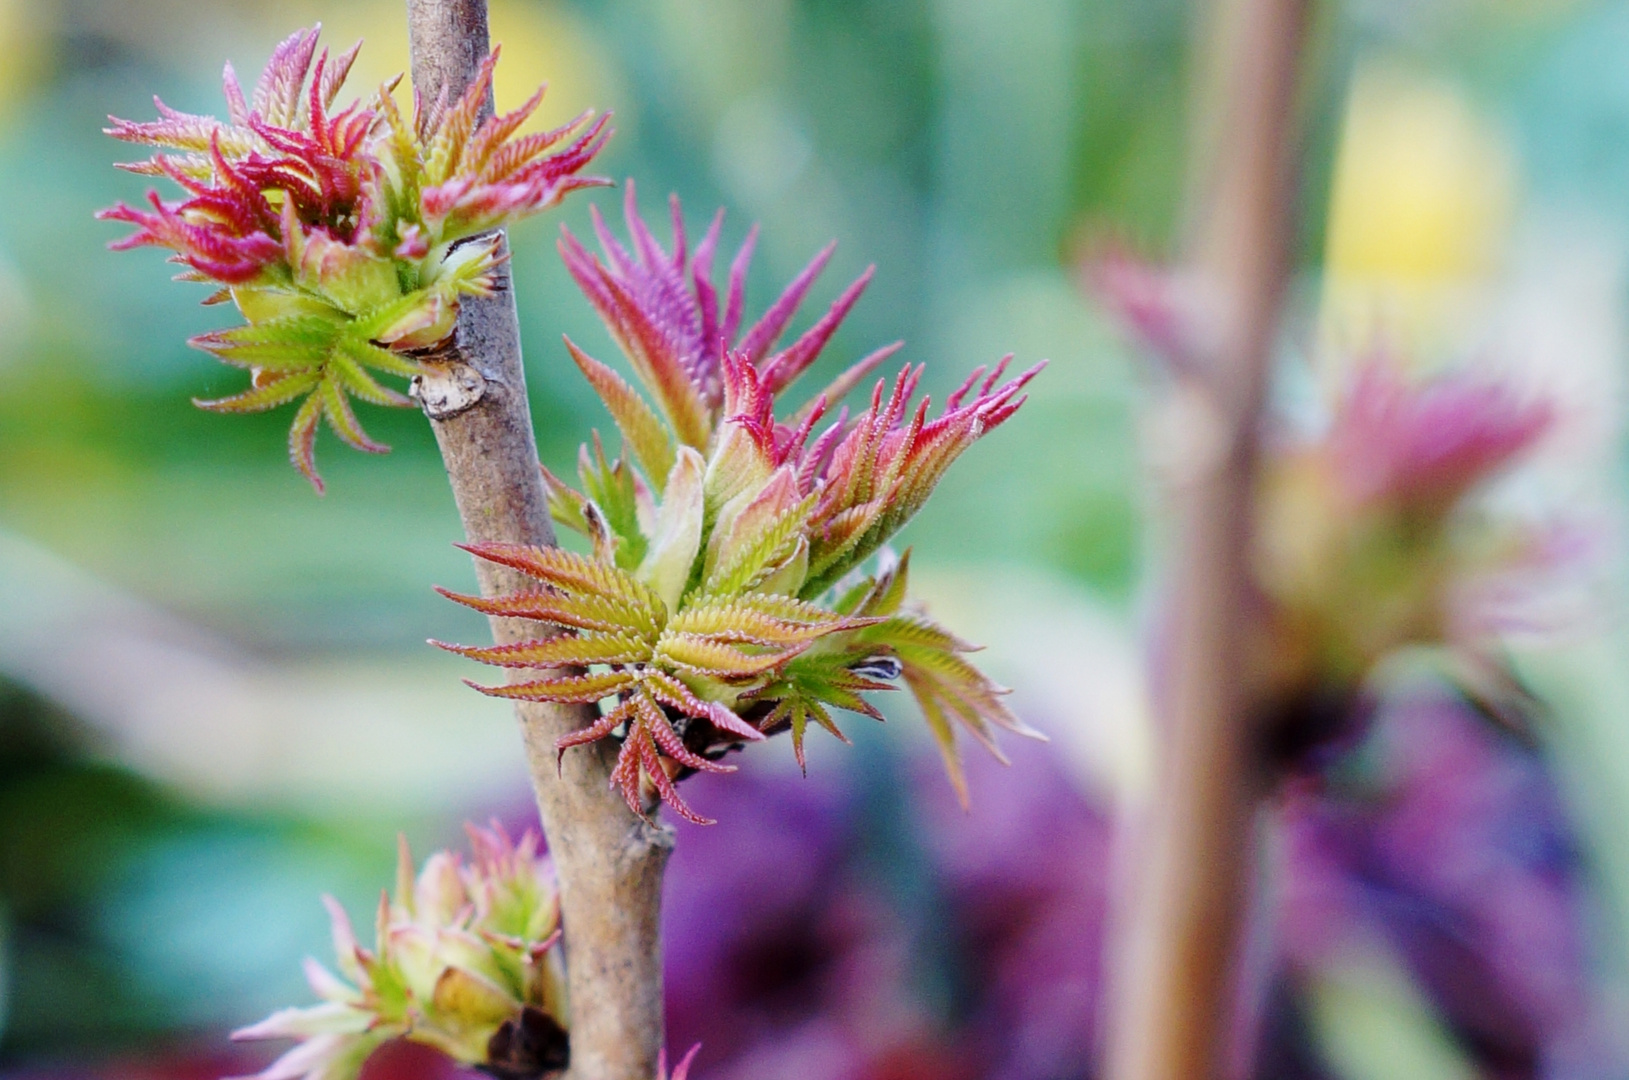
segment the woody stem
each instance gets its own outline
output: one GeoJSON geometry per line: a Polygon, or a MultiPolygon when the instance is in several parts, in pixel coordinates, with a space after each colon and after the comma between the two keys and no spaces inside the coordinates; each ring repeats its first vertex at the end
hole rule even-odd
{"type": "Polygon", "coordinates": [[[1177,526],[1169,554],[1169,632],[1158,686],[1163,736],[1157,786],[1134,846],[1137,862],[1117,915],[1108,1080],[1216,1080],[1225,1072],[1234,1008],[1243,901],[1254,854],[1252,822],[1265,771],[1257,746],[1266,689],[1250,665],[1251,524],[1259,425],[1294,219],[1290,202],[1294,93],[1306,20],[1306,0],[1227,0],[1212,11],[1214,82],[1201,84],[1200,100],[1214,115],[1201,118],[1196,191],[1199,201],[1191,263],[1203,297],[1208,363],[1177,386],[1163,406],[1173,410],[1172,436],[1186,441],[1169,485],[1177,526]]]}
{"type": "MultiPolygon", "coordinates": [[[[659,909],[663,871],[673,844],[672,833],[633,816],[609,783],[615,748],[607,741],[570,750],[557,773],[555,741],[590,722],[589,708],[524,702],[516,707],[545,834],[559,878],[570,1003],[570,1080],[648,1080],[655,1075],[663,1034],[659,909]]],[[[555,538],[542,482],[523,372],[517,315],[506,259],[500,261],[498,289],[490,297],[463,300],[453,347],[427,364],[414,389],[430,418],[468,541],[553,546],[555,538]]],[[[424,104],[455,98],[471,83],[490,49],[485,0],[407,0],[413,85],[424,104]]],[[[476,570],[483,596],[522,591],[528,584],[520,573],[477,559],[476,570]]],[[[541,636],[540,626],[520,620],[493,618],[492,633],[499,644],[541,636]]]]}

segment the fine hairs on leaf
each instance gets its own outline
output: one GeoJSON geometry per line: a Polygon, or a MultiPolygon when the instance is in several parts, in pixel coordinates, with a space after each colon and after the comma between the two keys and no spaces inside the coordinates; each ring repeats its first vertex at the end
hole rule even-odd
{"type": "Polygon", "coordinates": [[[489,664],[539,668],[539,677],[481,690],[526,700],[597,703],[597,719],[558,742],[559,752],[610,737],[621,742],[613,782],[636,815],[658,798],[687,820],[704,821],[679,795],[677,781],[765,734],[789,730],[801,765],[810,722],[843,739],[834,711],[883,718],[868,696],[904,688],[914,696],[965,803],[956,733],[963,730],[999,758],[995,729],[1036,737],[1003,702],[1005,693],[964,657],[974,649],[906,600],[908,557],[894,561],[884,545],[918,510],[956,457],[1015,413],[1041,364],[1008,379],[1009,357],[972,373],[936,416],[917,394],[921,365],[875,383],[867,410],[820,427],[826,412],[899,348],[893,344],[863,357],[817,396],[777,418],[778,399],[827,347],[872,278],[869,268],[847,287],[813,325],[782,348],[777,346],[834,253],[831,245],[819,252],[755,323],[747,324],[744,284],[757,233],[749,233],[721,293],[710,276],[724,216],[716,215],[692,253],[678,199],[671,199],[672,247],[666,250],[643,221],[631,179],[625,189],[626,243],[594,212],[598,255],[564,229],[559,249],[572,275],[622,351],[638,387],[568,338],[566,351],[604,403],[624,441],[626,457],[610,461],[597,434],[581,455],[581,491],[546,473],[554,519],[590,540],[592,555],[475,546],[472,553],[535,578],[537,588],[491,599],[446,594],[482,612],[553,621],[563,636],[503,648],[444,647],[489,664]],[[873,556],[881,562],[869,577],[860,568],[873,556]],[[569,674],[569,664],[590,665],[591,674],[569,674]]]}

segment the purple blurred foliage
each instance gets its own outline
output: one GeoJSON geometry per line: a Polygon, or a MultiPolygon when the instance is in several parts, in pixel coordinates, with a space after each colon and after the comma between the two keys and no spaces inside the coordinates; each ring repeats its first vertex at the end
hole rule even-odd
{"type": "Polygon", "coordinates": [[[463,1068],[450,1058],[431,1047],[403,1040],[397,1040],[384,1046],[374,1053],[365,1064],[359,1080],[491,1080],[487,1075],[476,1070],[463,1068]]]}
{"type": "Polygon", "coordinates": [[[818,1076],[825,1080],[902,1080],[906,1078],[1023,1080],[1090,1075],[1100,981],[1097,976],[1110,831],[1106,814],[1077,791],[1044,746],[1014,746],[1011,770],[984,759],[968,762],[974,810],[964,814],[934,761],[925,758],[846,781],[822,771],[806,781],[745,770],[723,785],[696,777],[697,798],[717,811],[721,825],[683,831],[670,871],[666,903],[669,1040],[673,1045],[704,1044],[696,1073],[707,1080],[761,1080],[818,1076]],[[886,806],[906,805],[913,820],[892,823],[876,820],[877,800],[867,787],[882,787],[886,806]]]}
{"type": "Polygon", "coordinates": [[[926,1014],[912,999],[902,921],[879,885],[858,871],[860,807],[856,791],[829,771],[804,783],[784,775],[767,775],[749,765],[727,783],[702,775],[687,782],[723,824],[704,828],[683,826],[669,872],[664,902],[669,1042],[674,1045],[704,1044],[695,1071],[710,1080],[820,1077],[832,1080],[915,1076],[886,1063],[911,1060],[910,1050],[931,1035],[926,1014]]]}
{"type": "MultiPolygon", "coordinates": [[[[970,761],[973,810],[963,814],[930,759],[841,779],[825,771],[805,781],[747,770],[725,785],[695,780],[697,797],[718,809],[722,825],[682,833],[668,892],[669,1036],[674,1046],[702,1041],[700,1080],[878,1080],[913,1077],[1043,1080],[1093,1076],[1102,1009],[1100,971],[1113,832],[1106,809],[1080,790],[1048,747],[1014,746],[1012,767],[970,761]],[[901,883],[899,867],[915,861],[922,871],[901,883]],[[877,816],[906,806],[904,823],[877,816]]],[[[1554,780],[1540,752],[1495,727],[1447,687],[1412,688],[1382,703],[1369,734],[1353,751],[1288,781],[1272,812],[1282,841],[1273,896],[1261,910],[1252,976],[1255,1076],[1277,1079],[1326,1077],[1297,988],[1380,941],[1394,951],[1472,1062],[1488,1077],[1583,1080],[1626,1075],[1629,1059],[1609,1031],[1585,872],[1554,780]]]]}
{"type": "Polygon", "coordinates": [[[253,1063],[270,1057],[242,1051],[239,1047],[221,1047],[219,1039],[146,1048],[138,1053],[113,1055],[100,1061],[53,1064],[35,1064],[19,1067],[0,1067],[0,1075],[7,1080],[169,1080],[212,1080],[241,1071],[253,1063]]]}
{"type": "MultiPolygon", "coordinates": [[[[1109,812],[1071,778],[1054,747],[1020,743],[1009,769],[977,755],[967,763],[974,807],[963,813],[931,752],[900,760],[879,743],[854,769],[821,768],[806,779],[752,761],[731,778],[694,777],[687,791],[722,823],[704,828],[682,823],[664,900],[669,1046],[703,1045],[691,1075],[697,1080],[1059,1080],[1093,1078],[1102,1011],[1100,967],[1114,838],[1109,812]]],[[[1364,740],[1346,754],[1288,780],[1272,804],[1275,889],[1258,904],[1248,965],[1251,1073],[1266,1080],[1328,1080],[1299,990],[1320,974],[1382,946],[1398,958],[1481,1074],[1494,1080],[1598,1080],[1629,1075],[1629,1060],[1592,961],[1596,947],[1587,876],[1543,754],[1490,723],[1448,687],[1432,684],[1382,698],[1364,740]]],[[[368,1063],[363,1080],[476,1080],[430,1049],[404,1044],[389,1046],[368,1063]]],[[[218,1077],[250,1062],[181,1054],[168,1059],[166,1076],[218,1077]]],[[[82,1070],[71,1075],[141,1079],[159,1074],[151,1058],[141,1066],[82,1070]]],[[[533,821],[519,803],[503,807],[517,831],[533,821]]]]}
{"type": "MultiPolygon", "coordinates": [[[[219,1080],[223,1077],[244,1075],[268,1065],[277,1053],[265,1047],[222,1046],[221,1039],[212,1035],[191,1043],[145,1050],[126,1056],[117,1056],[98,1062],[10,1069],[0,1066],[0,1076],[8,1080],[219,1080]]],[[[428,1046],[402,1041],[385,1044],[371,1056],[362,1069],[360,1080],[491,1080],[484,1073],[459,1067],[454,1061],[428,1046]]]]}
{"type": "Polygon", "coordinates": [[[1277,932],[1289,970],[1305,975],[1379,943],[1391,948],[1476,1063],[1493,1077],[1600,1078],[1629,1074],[1629,1057],[1607,1028],[1605,1002],[1593,956],[1592,909],[1583,867],[1558,789],[1539,752],[1491,724],[1462,699],[1442,687],[1396,697],[1381,708],[1371,735],[1356,755],[1321,776],[1305,775],[1286,784],[1274,810],[1283,849],[1277,932]]]}
{"type": "Polygon", "coordinates": [[[977,1075],[1002,1080],[1090,1075],[1101,1006],[1100,962],[1109,897],[1108,882],[1112,828],[1107,809],[1087,798],[1062,769],[1055,750],[1041,744],[1011,746],[1012,768],[982,759],[969,780],[979,794],[970,813],[962,813],[940,779],[925,764],[914,771],[921,835],[943,892],[962,956],[965,1014],[961,1027],[982,1066],[977,1075]]]}

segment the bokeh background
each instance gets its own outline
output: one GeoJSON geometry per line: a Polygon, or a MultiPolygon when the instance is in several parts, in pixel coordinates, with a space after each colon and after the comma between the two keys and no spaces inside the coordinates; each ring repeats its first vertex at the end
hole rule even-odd
{"type": "MultiPolygon", "coordinates": [[[[1150,540],[1140,362],[1082,289],[1080,260],[1111,242],[1160,258],[1182,239],[1194,11],[1172,0],[493,0],[500,107],[548,80],[547,124],[591,105],[615,111],[617,134],[597,171],[637,180],[648,213],[675,190],[694,229],[724,205],[727,242],[763,223],[748,302],[760,306],[829,237],[841,241],[817,303],[873,262],[878,277],[828,353],[833,368],[900,336],[937,395],[1005,352],[1053,361],[1023,413],[961,461],[907,535],[922,593],[942,619],[989,647],[984,661],[1051,745],[1017,748],[1010,769],[974,763],[972,813],[960,811],[904,703],[886,727],[852,717],[853,750],[813,735],[806,781],[780,745],[726,779],[699,778],[687,798],[724,825],[682,828],[667,910],[673,1044],[703,1039],[700,1077],[1003,1077],[1045,1080],[1093,1076],[1114,810],[1146,789],[1151,744],[1139,664],[1150,540]]],[[[479,639],[481,623],[429,591],[473,581],[432,438],[416,413],[371,410],[363,421],[395,451],[372,459],[318,439],[329,495],[319,499],[284,460],[285,415],[225,418],[193,410],[189,397],[228,394],[242,377],[183,344],[223,319],[149,251],[114,257],[92,211],[145,187],[110,167],[129,153],[100,134],[106,114],[148,118],[152,92],[186,111],[217,111],[221,60],[251,74],[285,33],[321,18],[331,45],[367,39],[352,85],[360,90],[407,66],[404,14],[397,0],[0,0],[0,1072],[21,1077],[208,1077],[257,1069],[267,1055],[230,1049],[225,1032],[305,996],[298,959],[328,951],[322,891],[364,913],[388,878],[398,829],[421,849],[456,842],[461,821],[531,816],[517,733],[507,710],[462,688],[465,667],[423,641],[479,639]]],[[[1629,663],[1617,573],[1606,572],[1569,603],[1565,633],[1517,645],[1521,671],[1547,704],[1532,741],[1500,736],[1429,686],[1388,707],[1361,762],[1318,802],[1284,805],[1275,850],[1295,887],[1257,949],[1249,1008],[1264,1077],[1625,1077],[1629,953],[1629,663]]],[[[1620,421],[1629,226],[1629,3],[1579,0],[1354,0],[1319,5],[1307,81],[1296,279],[1280,396],[1288,406],[1378,333],[1422,368],[1470,359],[1533,381],[1566,405],[1565,437],[1513,495],[1585,506],[1611,549],[1624,482],[1620,421]]],[[[542,458],[564,474],[589,427],[610,425],[559,345],[563,330],[604,358],[615,352],[553,253],[561,221],[582,232],[590,201],[614,214],[621,191],[596,191],[513,231],[515,278],[542,458]]],[[[433,1075],[441,1066],[406,1051],[372,1066],[379,1075],[433,1075]]]]}

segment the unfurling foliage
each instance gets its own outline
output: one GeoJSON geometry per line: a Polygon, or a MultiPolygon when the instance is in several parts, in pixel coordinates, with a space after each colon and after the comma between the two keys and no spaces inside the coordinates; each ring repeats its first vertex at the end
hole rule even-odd
{"type": "Polygon", "coordinates": [[[1313,438],[1285,439],[1264,467],[1258,580],[1271,605],[1272,661],[1282,671],[1331,683],[1353,682],[1393,649],[1411,645],[1442,645],[1473,655],[1505,613],[1492,609],[1495,596],[1507,607],[1525,592],[1520,579],[1555,559],[1544,530],[1479,507],[1473,497],[1552,429],[1555,413],[1549,402],[1524,397],[1512,386],[1459,373],[1409,379],[1382,358],[1365,362],[1333,403],[1328,427],[1313,438]]]}
{"type": "Polygon", "coordinates": [[[813,363],[870,280],[869,269],[806,332],[782,349],[776,345],[831,254],[822,250],[757,322],[743,330],[745,277],[756,233],[733,260],[722,304],[711,273],[722,213],[690,253],[678,202],[672,201],[673,251],[664,251],[638,215],[630,182],[625,206],[631,251],[594,216],[604,258],[591,254],[567,231],[560,244],[568,267],[620,345],[654,406],[618,374],[567,339],[568,351],[610,410],[631,459],[608,460],[598,437],[580,455],[581,491],[547,475],[554,518],[591,541],[592,555],[499,544],[472,545],[473,555],[525,572],[539,583],[534,591],[492,598],[446,594],[486,614],[540,620],[564,628],[557,637],[498,647],[445,646],[487,664],[542,669],[536,679],[480,689],[496,697],[599,706],[597,721],[560,741],[559,751],[622,733],[614,781],[636,814],[657,794],[684,818],[703,822],[678,795],[674,781],[693,771],[730,771],[718,758],[734,747],[789,728],[800,765],[810,722],[841,738],[834,709],[882,718],[864,694],[908,686],[933,732],[959,793],[965,798],[953,729],[960,724],[997,755],[994,727],[1033,735],[1001,701],[1004,692],[965,659],[972,648],[905,601],[908,558],[894,559],[883,545],[916,513],[954,458],[1022,406],[1022,389],[1041,365],[1003,382],[1007,361],[974,372],[933,418],[926,398],[911,406],[922,368],[906,366],[892,382],[877,381],[867,409],[851,420],[846,408],[822,428],[827,411],[899,347],[872,352],[789,416],[775,417],[775,400],[813,363]]]}
{"type": "Polygon", "coordinates": [[[478,1066],[498,1077],[536,1076],[566,1066],[565,985],[559,950],[559,907],[552,864],[531,831],[514,842],[496,823],[491,829],[469,828],[474,860],[466,866],[455,853],[439,852],[428,858],[416,877],[405,839],[401,843],[395,895],[381,895],[373,950],[360,945],[342,906],[325,897],[332,919],[338,976],[313,959],[306,959],[306,979],[323,1004],[283,1010],[233,1035],[239,1040],[294,1039],[299,1043],[256,1076],[261,1080],[355,1080],[368,1056],[384,1043],[400,1037],[434,1047],[462,1064],[478,1066]]]}
{"type": "MultiPolygon", "coordinates": [[[[1381,354],[1341,359],[1348,377],[1326,380],[1333,391],[1320,403],[1318,424],[1290,424],[1278,416],[1259,468],[1254,586],[1259,590],[1265,666],[1274,684],[1296,690],[1350,692],[1387,656],[1403,647],[1433,647],[1474,695],[1489,676],[1508,679],[1488,657],[1500,630],[1537,624],[1523,609],[1537,594],[1537,580],[1564,566],[1579,545],[1565,530],[1497,511],[1481,497],[1494,480],[1523,460],[1556,427],[1556,407],[1510,380],[1456,369],[1412,374],[1398,357],[1381,354]]],[[[1101,300],[1169,377],[1205,385],[1211,374],[1204,350],[1205,308],[1186,280],[1117,251],[1084,269],[1101,300]]]]}
{"type": "Polygon", "coordinates": [[[542,89],[513,113],[479,119],[491,88],[496,50],[457,100],[416,101],[411,122],[400,113],[389,84],[337,111],[334,104],[361,43],[337,57],[317,50],[319,27],[297,32],[280,44],[247,97],[228,63],[224,74],[227,120],[183,113],[156,102],[161,118],[147,123],[113,119],[107,133],[120,140],[160,148],[150,160],[120,166],[136,173],[169,178],[186,192],[177,202],[150,191],[147,209],[121,203],[98,215],[137,227],[114,248],[165,247],[184,268],[177,278],[220,286],[205,303],[234,302],[247,324],[195,337],[191,344],[251,373],[251,386],[240,394],[196,404],[221,412],[261,411],[299,400],[288,443],[293,464],[321,491],[312,453],[317,427],[323,418],[343,441],[363,451],[386,451],[362,430],[348,399],[401,407],[410,400],[374,379],[373,371],[411,378],[421,369],[415,355],[435,349],[451,336],[461,298],[490,294],[499,284],[500,241],[492,231],[557,204],[568,191],[608,181],[578,175],[607,139],[606,119],[584,115],[551,132],[518,133],[541,103],[542,89]]]}

